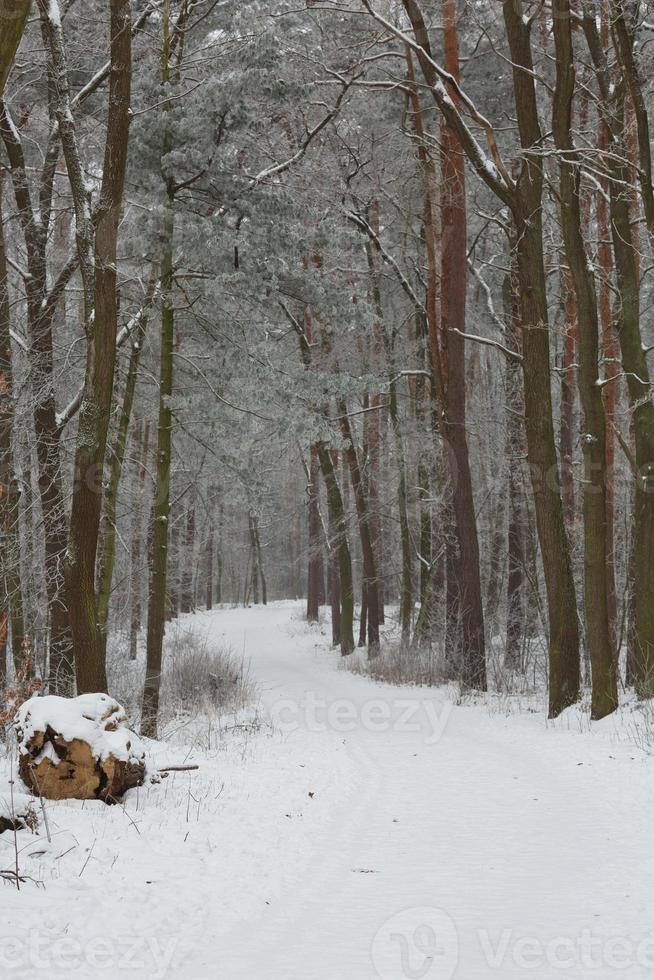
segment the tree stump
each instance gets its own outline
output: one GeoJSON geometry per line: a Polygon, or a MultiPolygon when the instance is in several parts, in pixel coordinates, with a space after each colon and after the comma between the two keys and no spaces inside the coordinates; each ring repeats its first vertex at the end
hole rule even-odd
{"type": "Polygon", "coordinates": [[[129,729],[125,710],[106,694],[87,694],[71,699],[54,696],[34,697],[23,703],[17,712],[14,722],[20,752],[19,771],[22,780],[32,792],[48,799],[98,799],[108,803],[117,802],[128,789],[142,784],[145,777],[145,751],[138,737],[129,729]]]}

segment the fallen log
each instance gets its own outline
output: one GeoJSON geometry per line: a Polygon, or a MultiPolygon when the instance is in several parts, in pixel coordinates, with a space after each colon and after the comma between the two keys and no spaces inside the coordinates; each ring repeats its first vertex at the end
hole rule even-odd
{"type": "Polygon", "coordinates": [[[145,751],[138,737],[129,729],[125,709],[106,694],[86,694],[69,699],[51,695],[31,698],[20,707],[14,720],[19,749],[19,774],[26,786],[36,795],[48,799],[98,799],[108,803],[117,802],[128,789],[141,785],[145,777],[145,751]]]}

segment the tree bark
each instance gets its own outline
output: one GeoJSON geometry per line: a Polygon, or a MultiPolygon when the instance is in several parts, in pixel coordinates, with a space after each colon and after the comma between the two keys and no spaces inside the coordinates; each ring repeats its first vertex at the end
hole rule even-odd
{"type": "Polygon", "coordinates": [[[205,573],[206,577],[205,588],[205,606],[207,611],[211,611],[213,606],[214,576],[214,531],[210,515],[210,522],[206,545],[206,569],[205,573]]]}
{"type": "Polygon", "coordinates": [[[76,260],[67,264],[48,292],[46,254],[48,217],[50,210],[54,174],[58,153],[49,153],[42,173],[38,215],[31,198],[22,141],[4,106],[0,101],[0,131],[7,153],[19,220],[25,244],[29,276],[25,282],[31,375],[39,492],[42,512],[45,561],[45,578],[49,618],[49,664],[48,681],[51,694],[70,695],[74,687],[74,671],[71,634],[67,609],[62,565],[67,543],[66,509],[63,492],[60,439],[61,433],[56,411],[53,369],[53,318],[63,291],[76,267],[76,260]]]}
{"type": "Polygon", "coordinates": [[[348,465],[355,498],[363,558],[363,587],[367,618],[367,630],[368,652],[370,657],[375,657],[379,651],[378,584],[373,546],[370,528],[368,506],[359,459],[345,402],[339,398],[337,408],[342,436],[345,442],[343,453],[348,465]]]}
{"type": "Polygon", "coordinates": [[[553,105],[552,126],[556,148],[561,152],[559,163],[560,179],[561,223],[571,281],[575,294],[578,317],[579,357],[578,383],[584,423],[583,444],[584,580],[586,634],[592,673],[592,693],[591,718],[599,719],[614,711],[618,705],[616,660],[612,648],[609,622],[606,571],[608,556],[606,529],[606,426],[602,396],[598,373],[599,349],[599,325],[594,277],[584,245],[580,205],[580,165],[571,137],[572,111],[575,84],[574,57],[569,0],[553,0],[553,26],[556,61],[556,82],[553,105]]]}
{"type": "MultiPolygon", "coordinates": [[[[341,622],[341,593],[340,560],[338,541],[338,529],[334,509],[328,502],[329,524],[329,543],[330,547],[329,562],[329,586],[332,626],[332,646],[340,646],[342,637],[341,622]]],[[[338,467],[338,450],[333,450],[330,454],[332,465],[332,470],[338,467]]]]}
{"type": "Polygon", "coordinates": [[[564,292],[564,307],[565,313],[562,362],[561,369],[561,411],[559,444],[561,464],[561,487],[565,522],[570,536],[574,532],[575,514],[574,463],[575,376],[575,360],[577,344],[577,309],[576,298],[569,270],[564,268],[562,276],[562,284],[564,292]]]}
{"type": "Polygon", "coordinates": [[[143,508],[142,503],[144,498],[149,444],[150,422],[146,421],[138,424],[134,450],[137,461],[136,490],[133,512],[132,535],[130,551],[130,596],[131,600],[129,656],[131,660],[137,660],[137,647],[142,617],[142,578],[149,579],[149,569],[146,550],[146,562],[143,561],[143,508]]]}
{"type": "Polygon", "coordinates": [[[307,621],[312,622],[318,621],[321,596],[324,592],[324,579],[319,502],[318,480],[319,464],[316,446],[312,446],[310,452],[309,482],[307,487],[308,499],[308,562],[307,569],[308,573],[307,594],[307,621]]]}
{"type": "MultiPolygon", "coordinates": [[[[465,685],[479,689],[486,689],[485,636],[481,588],[478,537],[466,432],[465,340],[460,334],[465,332],[467,267],[465,177],[464,153],[455,132],[445,122],[442,133],[441,169],[442,191],[441,294],[441,316],[446,354],[446,378],[443,431],[450,467],[450,492],[456,531],[456,547],[449,553],[448,574],[454,576],[454,589],[447,594],[453,595],[455,604],[452,614],[457,626],[454,642],[459,651],[462,679],[465,685]]],[[[456,0],[443,0],[443,17],[445,53],[445,69],[458,82],[459,74],[459,58],[456,25],[456,0]]]]}
{"type": "Polygon", "coordinates": [[[25,657],[24,638],[25,634],[22,591],[19,530],[19,496],[14,463],[13,438],[14,416],[14,390],[10,328],[11,322],[7,264],[5,248],[2,177],[0,174],[0,532],[2,569],[5,600],[6,605],[3,610],[4,624],[0,629],[6,640],[9,624],[11,628],[11,649],[16,672],[20,671],[25,657]]]}
{"type": "MultiPolygon", "coordinates": [[[[654,563],[651,559],[654,549],[654,407],[649,369],[640,326],[640,282],[637,253],[633,243],[629,195],[625,191],[630,179],[626,148],[624,98],[615,99],[611,75],[596,19],[587,13],[582,23],[595,69],[602,100],[602,109],[610,137],[610,153],[606,157],[610,173],[610,218],[619,302],[616,328],[620,344],[622,367],[626,377],[635,443],[635,480],[632,554],[630,560],[633,585],[633,652],[631,663],[635,687],[643,697],[654,694],[654,563]]],[[[621,65],[637,114],[639,142],[647,130],[647,117],[636,67],[630,56],[630,47],[621,4],[611,0],[611,24],[621,65]]],[[[654,234],[654,214],[650,215],[651,161],[649,146],[640,145],[640,179],[650,244],[654,234]]]]}
{"type": "Polygon", "coordinates": [[[113,388],[117,325],[116,271],[118,228],[125,182],[130,114],[131,74],[131,25],[129,0],[110,0],[111,67],[106,138],[100,199],[96,220],[92,221],[88,190],[83,176],[71,107],[60,19],[53,15],[53,1],[39,0],[42,24],[50,49],[50,69],[56,94],[55,109],[75,208],[77,250],[82,278],[87,349],[85,377],[75,456],[73,495],[68,543],[64,564],[70,622],[72,628],[78,693],[107,690],[104,652],[98,627],[95,575],[102,498],[101,489],[113,388]]]}
{"type": "Polygon", "coordinates": [[[180,613],[189,613],[193,611],[193,580],[195,536],[195,509],[191,503],[186,515],[185,527],[183,529],[183,544],[180,550],[182,558],[180,574],[181,579],[180,602],[180,613]]]}
{"type": "MultiPolygon", "coordinates": [[[[114,444],[108,484],[105,494],[103,528],[100,551],[100,569],[98,579],[97,602],[97,626],[103,659],[106,657],[107,629],[115,559],[116,521],[118,499],[120,484],[127,445],[141,354],[147,326],[147,315],[140,317],[139,322],[132,336],[132,343],[118,427],[114,444]]],[[[153,300],[151,295],[147,305],[153,300]]]]}
{"type": "MultiPolygon", "coordinates": [[[[466,96],[466,109],[484,130],[492,158],[484,152],[459,111],[451,94],[462,92],[454,81],[444,81],[434,66],[427,30],[418,0],[402,0],[411,22],[422,72],[438,108],[457,135],[465,153],[479,177],[512,212],[516,229],[515,246],[520,287],[527,443],[540,545],[548,596],[550,685],[549,712],[554,717],[578,699],[580,681],[579,642],[574,581],[562,510],[552,412],[547,301],[543,251],[541,210],[543,181],[541,148],[542,136],[538,116],[530,38],[531,21],[523,15],[522,0],[503,0],[503,10],[513,69],[514,94],[523,155],[517,182],[512,181],[500,156],[493,128],[478,112],[466,96]]],[[[392,23],[374,14],[391,33],[399,33],[392,23]]]]}
{"type": "MultiPolygon", "coordinates": [[[[519,376],[519,366],[514,362],[508,360],[505,374],[506,424],[506,451],[508,466],[508,520],[507,543],[508,560],[505,665],[509,670],[519,670],[522,665],[522,653],[526,634],[527,602],[526,592],[527,540],[528,515],[526,511],[522,475],[522,461],[526,454],[523,420],[524,413],[524,399],[519,376]]],[[[515,274],[507,274],[503,286],[503,303],[506,326],[507,345],[514,351],[520,348],[520,328],[519,299],[515,274]]]]}
{"type": "Polygon", "coordinates": [[[253,519],[255,548],[257,559],[257,564],[261,588],[262,605],[267,606],[267,583],[263,563],[263,559],[259,529],[259,518],[255,512],[253,519]]]}
{"type": "MultiPolygon", "coordinates": [[[[156,479],[153,512],[152,568],[148,607],[146,672],[144,687],[141,728],[144,735],[156,738],[160,690],[163,642],[166,616],[166,607],[170,502],[170,487],[174,334],[175,321],[173,289],[174,282],[173,243],[175,224],[175,191],[173,177],[168,171],[166,158],[172,149],[171,100],[167,99],[164,105],[162,156],[162,176],[164,192],[164,212],[162,233],[161,300],[161,324],[156,479]]],[[[168,95],[170,83],[170,0],[164,0],[162,12],[163,45],[161,62],[164,94],[168,95]]]]}
{"type": "Polygon", "coordinates": [[[332,549],[337,553],[340,588],[340,641],[341,655],[346,656],[352,653],[354,649],[353,623],[354,619],[354,599],[351,555],[348,540],[345,510],[338,479],[338,456],[333,454],[323,442],[316,444],[322,473],[325,484],[330,525],[334,532],[332,539],[332,549]]]}
{"type": "Polygon", "coordinates": [[[531,25],[523,15],[521,0],[503,0],[503,10],[513,67],[514,94],[523,155],[513,205],[517,278],[520,300],[527,453],[535,505],[536,519],[547,592],[549,620],[549,713],[552,718],[578,700],[580,688],[580,663],[576,597],[568,542],[565,530],[553,423],[550,366],[548,312],[543,250],[542,213],[543,166],[539,152],[542,142],[535,90],[530,33],[531,25]]]}

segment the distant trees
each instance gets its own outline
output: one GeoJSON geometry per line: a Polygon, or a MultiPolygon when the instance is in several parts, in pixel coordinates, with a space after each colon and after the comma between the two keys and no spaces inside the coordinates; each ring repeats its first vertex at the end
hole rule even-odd
{"type": "Polygon", "coordinates": [[[446,0],[439,5],[358,0],[302,6],[190,0],[64,6],[39,0],[28,23],[25,3],[0,3],[0,169],[0,531],[2,538],[0,637],[17,664],[29,646],[54,692],[110,687],[116,645],[139,664],[146,643],[143,730],[155,734],[167,621],[202,606],[306,595],[308,619],[331,606],[333,644],[349,657],[358,638],[373,660],[391,637],[407,662],[478,690],[547,676],[552,717],[579,699],[589,670],[593,717],[613,711],[623,679],[649,697],[654,673],[654,507],[650,484],[654,460],[649,263],[654,239],[654,206],[649,109],[652,82],[643,57],[653,35],[642,5],[624,0],[571,4],[566,0],[446,0]],[[29,58],[14,55],[23,29],[29,58]]]}

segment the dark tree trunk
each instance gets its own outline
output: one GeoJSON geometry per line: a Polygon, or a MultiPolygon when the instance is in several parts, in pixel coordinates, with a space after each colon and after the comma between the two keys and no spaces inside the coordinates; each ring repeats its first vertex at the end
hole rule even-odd
{"type": "Polygon", "coordinates": [[[553,0],[553,25],[556,55],[556,78],[552,122],[555,144],[562,153],[560,164],[561,225],[578,314],[579,362],[578,382],[584,422],[583,446],[584,584],[586,634],[592,672],[592,694],[591,717],[598,719],[614,711],[618,705],[616,659],[612,647],[609,622],[606,571],[608,556],[606,529],[606,426],[602,396],[598,373],[599,351],[599,327],[594,275],[584,245],[580,200],[580,165],[571,139],[572,109],[575,81],[571,23],[572,17],[569,0],[553,0]]]}
{"type": "Polygon", "coordinates": [[[365,647],[366,642],[368,615],[368,589],[366,583],[362,581],[362,588],[360,610],[360,619],[358,645],[361,648],[365,647]]]}
{"type": "MultiPolygon", "coordinates": [[[[138,639],[141,627],[142,617],[142,578],[149,580],[148,559],[144,561],[143,548],[143,504],[146,478],[150,428],[150,421],[142,422],[138,425],[134,448],[135,457],[137,461],[136,492],[133,514],[132,537],[130,552],[130,594],[131,602],[129,655],[131,660],[136,660],[138,639]]],[[[146,546],[146,556],[149,550],[146,546]]]]}
{"type": "Polygon", "coordinates": [[[316,446],[311,446],[308,488],[308,567],[307,608],[307,621],[312,622],[318,621],[319,615],[319,608],[324,597],[324,578],[321,525],[319,505],[319,493],[318,480],[319,466],[318,451],[316,446]]]}
{"type": "Polygon", "coordinates": [[[534,81],[530,34],[532,25],[523,15],[521,0],[504,0],[503,9],[512,61],[515,100],[522,147],[525,155],[521,166],[513,208],[516,231],[515,247],[520,304],[527,448],[539,539],[547,592],[549,621],[549,713],[552,718],[579,699],[580,679],[579,640],[575,589],[559,485],[559,474],[553,425],[547,297],[543,250],[542,213],[543,170],[541,157],[529,153],[534,148],[539,149],[542,143],[534,81]]]}
{"type": "MultiPolygon", "coordinates": [[[[625,99],[616,97],[612,89],[612,77],[595,17],[585,16],[583,25],[594,65],[603,103],[603,111],[610,138],[610,153],[606,157],[610,173],[610,218],[619,302],[616,328],[620,344],[622,368],[626,376],[635,442],[635,476],[632,565],[633,573],[633,648],[632,665],[635,685],[641,695],[650,696],[654,691],[654,518],[653,474],[654,470],[654,416],[649,369],[641,331],[639,259],[633,236],[629,196],[625,191],[630,182],[625,121],[625,99]]],[[[654,200],[648,118],[632,49],[633,45],[620,1],[610,0],[611,26],[618,56],[636,114],[640,159],[639,175],[650,246],[654,241],[654,200]]]]}
{"type": "MultiPolygon", "coordinates": [[[[156,480],[153,510],[152,565],[148,607],[146,668],[141,725],[143,735],[156,738],[161,678],[163,642],[166,616],[166,597],[170,508],[170,488],[173,374],[174,370],[174,293],[173,242],[175,226],[175,194],[173,176],[162,168],[164,196],[164,209],[162,233],[160,358],[156,480]]],[[[166,88],[170,81],[170,11],[169,0],[164,0],[162,15],[163,44],[162,55],[162,82],[166,88]]],[[[164,106],[162,164],[172,149],[172,124],[170,118],[172,103],[168,100],[164,106]]]]}
{"type": "Polygon", "coordinates": [[[352,566],[347,530],[345,510],[338,477],[338,452],[330,451],[324,443],[317,443],[317,449],[326,491],[330,525],[333,530],[331,539],[332,547],[338,558],[338,571],[340,598],[340,638],[341,654],[345,656],[351,654],[354,649],[353,622],[354,618],[354,600],[352,566]]]}
{"type": "MultiPolygon", "coordinates": [[[[338,558],[338,554],[336,549],[333,547],[329,557],[329,567],[328,574],[330,598],[332,627],[332,646],[339,646],[341,641],[341,607],[340,580],[338,558]]],[[[335,541],[335,534],[330,527],[330,538],[335,541]]]]}
{"type": "Polygon", "coordinates": [[[213,524],[210,522],[206,545],[205,592],[205,603],[207,611],[211,611],[213,606],[214,579],[214,535],[213,524]]]}
{"type": "Polygon", "coordinates": [[[264,569],[262,551],[259,530],[259,518],[255,513],[254,520],[255,546],[257,558],[257,563],[261,586],[262,605],[267,605],[267,584],[264,569]]]}
{"type": "Polygon", "coordinates": [[[188,613],[193,611],[193,582],[195,538],[195,507],[190,506],[187,513],[183,547],[180,549],[182,558],[181,567],[181,580],[180,613],[188,613]]]}
{"type": "Polygon", "coordinates": [[[574,533],[575,512],[574,465],[575,391],[575,365],[577,329],[577,304],[569,269],[563,272],[562,280],[564,292],[564,307],[565,311],[561,381],[561,404],[560,437],[559,441],[561,465],[561,486],[565,523],[570,535],[574,533]]]}
{"type": "Polygon", "coordinates": [[[513,85],[523,155],[517,185],[509,177],[494,144],[494,135],[488,130],[494,161],[491,165],[457,110],[452,88],[447,91],[434,66],[428,33],[419,3],[415,0],[403,0],[419,47],[417,53],[423,75],[439,110],[456,133],[473,167],[499,200],[511,209],[515,223],[518,276],[520,287],[527,442],[539,537],[547,590],[549,615],[550,715],[555,716],[579,698],[579,643],[575,591],[558,481],[558,465],[553,427],[546,284],[544,266],[541,213],[543,180],[541,148],[543,139],[539,123],[530,37],[532,21],[524,15],[521,0],[504,0],[503,7],[513,69],[513,85]]]}
{"type": "Polygon", "coordinates": [[[43,173],[43,193],[40,198],[41,213],[38,217],[32,205],[23,148],[15,126],[0,102],[0,132],[6,148],[18,214],[26,248],[29,277],[25,282],[30,350],[30,359],[39,492],[43,517],[43,532],[45,559],[45,578],[49,618],[49,689],[51,693],[70,695],[74,688],[74,671],[71,634],[65,595],[65,586],[62,568],[67,542],[66,510],[63,492],[60,441],[61,432],[56,414],[52,328],[54,315],[64,288],[74,271],[76,262],[69,263],[48,293],[47,286],[46,252],[48,215],[58,151],[49,154],[43,173]]]}
{"type": "MultiPolygon", "coordinates": [[[[456,622],[455,642],[460,652],[462,681],[469,687],[486,689],[485,636],[481,589],[478,538],[466,432],[465,342],[459,332],[465,332],[467,265],[465,176],[464,154],[454,131],[445,123],[442,134],[441,173],[442,183],[441,314],[447,358],[445,407],[443,432],[450,465],[451,499],[457,545],[449,552],[448,580],[453,573],[455,586],[447,595],[454,595],[455,609],[451,611],[456,622]]],[[[456,80],[459,76],[459,60],[456,24],[456,0],[445,0],[443,8],[445,55],[445,68],[456,80]]]]}
{"type": "MultiPolygon", "coordinates": [[[[68,137],[69,120],[65,97],[58,100],[58,120],[76,212],[76,234],[85,301],[87,340],[87,361],[75,456],[73,495],[68,545],[64,563],[70,620],[73,636],[78,693],[107,691],[105,656],[97,621],[97,602],[95,579],[102,496],[101,490],[113,389],[117,326],[117,241],[126,172],[130,109],[131,75],[131,25],[129,0],[110,0],[111,67],[109,89],[107,129],[99,210],[95,222],[95,254],[91,260],[92,242],[90,206],[81,175],[76,174],[72,149],[74,140],[68,137]]],[[[54,64],[57,69],[56,32],[50,25],[46,31],[50,35],[54,64]]]]}
{"type": "Polygon", "coordinates": [[[367,636],[369,656],[374,657],[379,653],[378,583],[373,546],[370,529],[368,503],[365,492],[359,459],[345,402],[339,399],[337,406],[341,431],[345,444],[343,452],[348,465],[355,498],[363,558],[363,589],[367,620],[367,636]]]}
{"type": "MultiPolygon", "coordinates": [[[[14,664],[17,672],[21,669],[24,657],[24,624],[19,535],[19,496],[14,464],[13,439],[14,411],[14,394],[10,326],[10,304],[4,234],[3,199],[2,179],[0,174],[0,544],[0,570],[4,600],[0,625],[0,636],[5,644],[11,626],[11,646],[14,664]]],[[[6,667],[6,657],[0,659],[0,667],[6,667]]]]}
{"type": "MultiPolygon", "coordinates": [[[[98,578],[97,613],[97,625],[102,655],[106,659],[107,630],[115,560],[116,534],[116,520],[119,490],[127,445],[141,354],[147,323],[147,315],[140,317],[133,336],[127,375],[120,414],[118,429],[114,443],[108,484],[105,495],[102,538],[100,552],[100,568],[98,578]]],[[[154,279],[151,285],[150,302],[154,291],[154,279]]]]}
{"type": "MultiPolygon", "coordinates": [[[[528,558],[527,531],[529,517],[525,504],[525,494],[522,476],[522,464],[526,451],[523,422],[524,402],[518,364],[508,360],[505,379],[506,415],[506,453],[508,465],[508,521],[507,544],[508,559],[505,664],[510,670],[519,670],[522,665],[522,654],[526,633],[527,581],[526,570],[528,558]]],[[[505,316],[507,345],[510,349],[518,350],[520,345],[519,306],[515,276],[506,275],[503,290],[503,303],[505,316]]]]}

